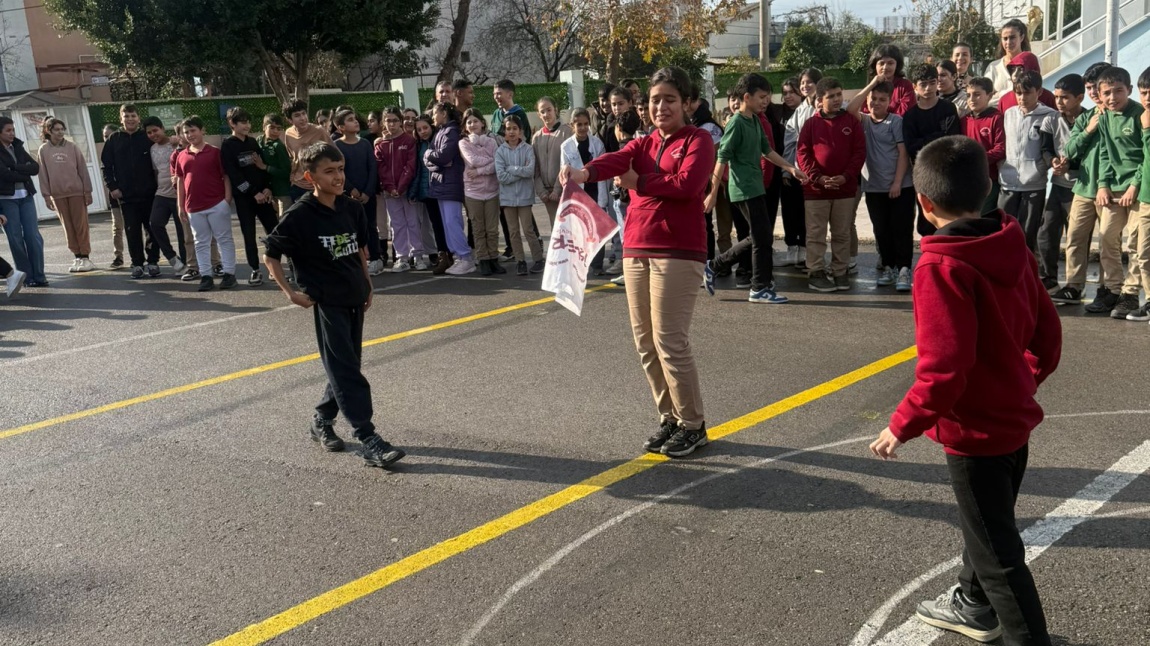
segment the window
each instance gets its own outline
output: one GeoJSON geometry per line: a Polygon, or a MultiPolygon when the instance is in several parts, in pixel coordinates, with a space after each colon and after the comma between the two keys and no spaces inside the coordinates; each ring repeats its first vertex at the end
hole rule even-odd
{"type": "Polygon", "coordinates": [[[470,55],[470,51],[462,51],[460,54],[460,62],[465,63],[471,63],[470,55]]]}

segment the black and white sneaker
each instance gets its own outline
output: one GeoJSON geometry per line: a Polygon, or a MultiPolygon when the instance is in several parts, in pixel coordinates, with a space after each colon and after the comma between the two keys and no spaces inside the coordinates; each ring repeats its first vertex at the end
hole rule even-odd
{"type": "Polygon", "coordinates": [[[962,593],[960,586],[957,585],[932,601],[919,602],[916,612],[917,618],[923,622],[934,627],[958,633],[982,643],[992,642],[1002,634],[1000,623],[992,607],[988,604],[976,604],[962,593]]]}
{"type": "Polygon", "coordinates": [[[679,428],[678,422],[673,419],[668,419],[661,422],[657,432],[645,441],[643,446],[646,451],[653,453],[661,453],[661,449],[679,428]]]}
{"type": "Polygon", "coordinates": [[[198,270],[189,268],[185,272],[179,279],[184,282],[189,282],[196,281],[200,279],[200,274],[198,270]]]}
{"type": "Polygon", "coordinates": [[[161,272],[158,266],[154,264],[149,264],[146,266],[147,278],[157,278],[161,276],[161,272]]]}
{"type": "Polygon", "coordinates": [[[1073,305],[1081,303],[1082,294],[1079,290],[1070,286],[1066,286],[1052,293],[1051,298],[1052,302],[1058,304],[1073,305]]]}
{"type": "Polygon", "coordinates": [[[1150,299],[1146,303],[1136,310],[1127,314],[1125,319],[1129,321],[1141,322],[1150,321],[1150,299]]]}
{"type": "Polygon", "coordinates": [[[137,280],[144,278],[145,274],[144,267],[137,265],[133,265],[131,269],[130,279],[137,280]]]}
{"type": "Polygon", "coordinates": [[[375,435],[363,443],[363,456],[367,465],[376,467],[385,468],[401,459],[406,455],[404,451],[395,447],[377,435],[375,435]]]}
{"type": "Polygon", "coordinates": [[[680,427],[662,447],[660,452],[670,457],[685,457],[708,443],[705,424],[698,430],[688,430],[680,427]]]}
{"type": "Polygon", "coordinates": [[[312,440],[320,444],[325,451],[332,452],[339,452],[345,450],[345,445],[342,439],[333,431],[332,421],[313,418],[310,427],[310,435],[312,440]]]}
{"type": "Polygon", "coordinates": [[[1085,312],[1091,314],[1106,314],[1110,313],[1118,302],[1119,295],[1111,291],[1104,286],[1100,286],[1093,301],[1085,306],[1085,312]]]}
{"type": "Polygon", "coordinates": [[[1122,293],[1119,297],[1110,314],[1111,318],[1119,320],[1126,320],[1128,315],[1139,310],[1139,299],[1137,294],[1132,294],[1122,293]]]}

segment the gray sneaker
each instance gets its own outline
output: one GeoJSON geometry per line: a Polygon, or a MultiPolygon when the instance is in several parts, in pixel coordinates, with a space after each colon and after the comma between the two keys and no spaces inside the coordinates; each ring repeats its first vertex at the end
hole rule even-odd
{"type": "Polygon", "coordinates": [[[836,290],[841,291],[847,291],[851,289],[851,283],[849,278],[846,274],[841,276],[836,276],[833,278],[836,290]]]}
{"type": "Polygon", "coordinates": [[[1137,294],[1132,294],[1122,293],[1119,297],[1110,314],[1111,318],[1119,320],[1126,320],[1128,315],[1135,312],[1139,309],[1139,298],[1137,294]]]}
{"type": "Polygon", "coordinates": [[[916,612],[917,618],[923,622],[934,627],[958,633],[982,643],[990,642],[1001,636],[1002,630],[995,612],[989,604],[976,604],[963,594],[960,586],[956,585],[932,601],[919,602],[916,612]]]}
{"type": "Polygon", "coordinates": [[[828,277],[825,271],[817,271],[810,274],[808,282],[808,288],[814,291],[825,293],[835,292],[837,289],[835,282],[828,277]]]}

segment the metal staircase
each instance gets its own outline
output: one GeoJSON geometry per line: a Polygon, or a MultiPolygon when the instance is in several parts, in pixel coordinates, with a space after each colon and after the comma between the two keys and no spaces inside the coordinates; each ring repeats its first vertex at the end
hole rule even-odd
{"type": "MultiPolygon", "coordinates": [[[[1040,61],[1044,77],[1056,78],[1087,56],[1094,53],[1099,55],[1090,57],[1102,61],[1101,50],[1106,40],[1107,20],[1103,4],[1093,0],[1085,0],[1083,4],[1084,15],[1093,17],[1083,26],[1081,18],[1067,25],[1060,30],[1054,30],[1053,34],[1058,35],[1060,31],[1063,37],[1033,43],[1033,48],[1040,61]],[[1087,9],[1097,9],[1099,3],[1103,5],[1100,16],[1097,11],[1086,13],[1087,9]]],[[[1123,35],[1150,18],[1150,0],[1121,0],[1119,7],[1119,65],[1128,66],[1130,62],[1122,54],[1122,46],[1126,44],[1123,35]]],[[[1142,68],[1135,69],[1131,66],[1130,71],[1136,77],[1142,68]]]]}

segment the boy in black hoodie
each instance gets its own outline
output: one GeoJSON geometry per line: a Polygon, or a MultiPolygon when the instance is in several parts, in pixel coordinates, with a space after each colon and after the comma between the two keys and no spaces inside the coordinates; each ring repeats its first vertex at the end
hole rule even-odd
{"type": "Polygon", "coordinates": [[[278,219],[267,166],[262,159],[262,150],[256,139],[250,135],[251,117],[247,111],[238,106],[228,109],[227,119],[233,133],[221,142],[221,162],[232,186],[232,192],[244,242],[245,254],[252,273],[246,284],[256,286],[263,282],[259,266],[259,256],[256,223],[257,218],[267,234],[276,227],[278,219]]]}
{"type": "Polygon", "coordinates": [[[372,305],[372,286],[367,269],[368,222],[361,204],[343,195],[345,181],[343,156],[333,144],[316,143],[301,151],[299,161],[307,181],[313,185],[313,192],[305,195],[290,208],[268,238],[264,260],[273,279],[293,304],[313,310],[319,352],[328,381],[310,426],[310,437],[328,451],[342,451],[345,445],[332,429],[336,416],[342,410],[363,448],[363,455],[368,466],[387,467],[406,454],[377,435],[372,421],[373,413],[370,385],[361,370],[362,343],[364,314],[372,305]],[[292,258],[299,290],[294,289],[285,277],[280,260],[285,254],[292,258]]]}
{"type": "Polygon", "coordinates": [[[123,216],[130,259],[132,263],[131,279],[145,278],[145,262],[148,277],[156,277],[161,274],[158,268],[159,248],[152,241],[149,225],[152,206],[157,187],[155,171],[152,164],[151,151],[152,142],[141,127],[141,120],[137,107],[132,104],[123,104],[119,110],[123,128],[107,139],[101,154],[103,177],[111,199],[119,202],[123,216]]]}

